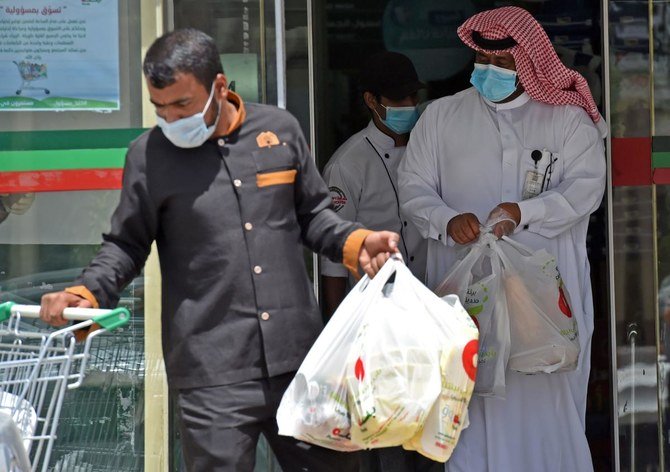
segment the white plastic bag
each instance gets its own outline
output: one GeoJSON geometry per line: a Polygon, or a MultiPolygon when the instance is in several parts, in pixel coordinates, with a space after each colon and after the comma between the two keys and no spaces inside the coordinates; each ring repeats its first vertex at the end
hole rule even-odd
{"type": "Polygon", "coordinates": [[[310,351],[283,397],[277,415],[279,433],[334,449],[347,451],[401,444],[412,441],[407,447],[443,462],[449,457],[464,426],[464,421],[476,374],[477,331],[475,325],[457,300],[443,301],[415,279],[401,261],[390,259],[372,281],[365,277],[355,286],[335,313],[310,351]],[[423,423],[439,401],[438,414],[430,416],[430,424],[423,423]]]}
{"type": "Polygon", "coordinates": [[[389,281],[378,292],[368,294],[376,300],[371,306],[350,353],[347,379],[349,388],[352,424],[351,433],[352,441],[368,448],[402,445],[438,460],[445,461],[452,452],[463,426],[462,422],[474,385],[478,333],[473,322],[454,296],[448,303],[437,297],[412,275],[407,267],[399,261],[391,260],[383,267],[391,266],[394,275],[378,274],[374,281],[381,277],[389,281]],[[439,413],[431,418],[429,414],[437,408],[439,413]]]}
{"type": "Polygon", "coordinates": [[[416,434],[439,394],[441,383],[439,367],[440,347],[429,318],[424,315],[422,303],[418,300],[407,278],[406,267],[399,261],[390,259],[372,282],[377,282],[375,288],[367,294],[373,301],[358,332],[347,359],[347,381],[350,394],[350,409],[352,417],[352,440],[366,448],[398,446],[416,434]]]}
{"type": "Polygon", "coordinates": [[[524,373],[547,373],[568,371],[576,368],[580,352],[577,323],[570,308],[570,302],[554,257],[544,250],[535,251],[504,236],[496,246],[504,267],[504,283],[509,311],[510,323],[511,350],[508,365],[509,369],[524,373]]]}
{"type": "Polygon", "coordinates": [[[349,352],[364,319],[367,307],[373,300],[365,295],[369,292],[382,287],[384,282],[377,278],[371,280],[366,276],[361,279],[344,300],[326,325],[303,361],[295,377],[284,394],[277,412],[278,434],[294,437],[307,442],[340,451],[354,451],[363,448],[351,441],[350,431],[351,419],[349,411],[349,395],[346,383],[347,360],[349,352]]]}
{"type": "Polygon", "coordinates": [[[479,328],[479,344],[477,376],[473,393],[483,396],[505,397],[505,373],[510,351],[510,330],[507,303],[503,283],[503,273],[499,255],[492,248],[497,242],[496,237],[490,233],[482,233],[477,241],[471,244],[463,258],[457,262],[442,282],[435,290],[436,295],[444,297],[449,294],[456,294],[465,308],[479,328]]]}
{"type": "MultiPolygon", "coordinates": [[[[442,375],[442,386],[440,394],[428,415],[421,430],[411,439],[403,444],[403,448],[416,451],[425,456],[435,461],[444,462],[448,460],[456,445],[462,430],[468,427],[467,412],[467,406],[473,390],[473,384],[477,371],[477,360],[478,344],[477,340],[470,337],[476,335],[470,330],[458,345],[458,349],[444,349],[440,357],[440,368],[442,375]],[[460,344],[465,341],[465,345],[460,344]]],[[[444,314],[449,317],[448,323],[437,323],[443,329],[454,321],[470,328],[474,328],[467,313],[460,303],[457,296],[452,295],[442,298],[451,308],[444,314]]],[[[458,336],[454,333],[444,332],[445,337],[453,341],[458,336]]]]}

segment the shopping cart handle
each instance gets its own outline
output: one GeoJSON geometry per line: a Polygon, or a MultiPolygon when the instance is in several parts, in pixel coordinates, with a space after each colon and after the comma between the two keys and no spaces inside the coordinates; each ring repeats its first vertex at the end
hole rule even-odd
{"type": "Polygon", "coordinates": [[[12,307],[16,304],[13,302],[7,302],[0,304],[0,322],[3,322],[7,320],[11,317],[12,311],[12,307]]]}
{"type": "MultiPolygon", "coordinates": [[[[102,309],[78,308],[66,308],[63,313],[63,318],[74,321],[86,321],[91,320],[109,331],[122,327],[129,323],[130,319],[130,312],[125,308],[120,307],[112,310],[102,309]]],[[[0,323],[5,321],[15,314],[19,314],[23,317],[30,318],[39,318],[40,305],[20,305],[13,302],[0,303],[0,323]]]]}
{"type": "Polygon", "coordinates": [[[95,316],[92,320],[107,330],[112,331],[128,324],[130,320],[130,312],[125,308],[118,307],[107,313],[95,316]]]}

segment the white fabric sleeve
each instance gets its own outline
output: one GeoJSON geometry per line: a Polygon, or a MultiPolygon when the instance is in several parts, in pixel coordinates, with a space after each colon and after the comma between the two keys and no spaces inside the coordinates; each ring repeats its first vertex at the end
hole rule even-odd
{"type": "Polygon", "coordinates": [[[557,186],[533,198],[518,202],[521,213],[520,227],[548,238],[553,238],[567,230],[583,218],[597,209],[602,199],[606,183],[606,162],[603,143],[598,129],[587,115],[580,110],[579,114],[571,118],[562,154],[558,157],[564,160],[564,166],[562,180],[557,186]]]}
{"type": "Polygon", "coordinates": [[[446,232],[447,223],[459,213],[447,205],[440,196],[441,190],[437,163],[439,158],[438,139],[439,122],[433,105],[424,112],[411,133],[407,148],[398,170],[399,196],[402,210],[413,222],[423,238],[430,238],[446,244],[448,239],[446,232]]]}
{"type": "MultiPolygon", "coordinates": [[[[331,165],[328,165],[324,171],[324,179],[329,188],[330,194],[333,201],[332,207],[338,215],[345,220],[354,222],[357,221],[358,207],[362,187],[355,175],[356,173],[351,171],[343,166],[338,160],[331,165]]],[[[321,256],[321,264],[320,269],[321,275],[335,277],[348,277],[349,272],[343,264],[332,261],[325,257],[321,256]]]]}

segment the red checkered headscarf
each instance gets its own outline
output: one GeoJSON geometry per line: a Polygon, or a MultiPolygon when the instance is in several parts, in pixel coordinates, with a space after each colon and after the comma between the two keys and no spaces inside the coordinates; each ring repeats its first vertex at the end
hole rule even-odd
{"type": "Polygon", "coordinates": [[[564,66],[555,51],[545,31],[529,12],[519,7],[510,6],[478,13],[468,19],[458,28],[457,32],[461,40],[472,49],[488,53],[510,52],[514,58],[518,77],[521,84],[533,100],[555,105],[576,105],[582,107],[596,124],[602,120],[592,96],[585,78],[579,73],[564,66]]]}

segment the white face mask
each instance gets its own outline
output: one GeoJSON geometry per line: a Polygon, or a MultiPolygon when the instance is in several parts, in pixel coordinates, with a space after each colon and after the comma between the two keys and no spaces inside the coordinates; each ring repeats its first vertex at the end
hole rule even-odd
{"type": "Polygon", "coordinates": [[[214,124],[208,127],[205,121],[205,115],[212,101],[214,94],[214,85],[213,83],[209,98],[202,112],[169,123],[161,117],[157,115],[157,123],[168,140],[169,140],[176,146],[182,148],[192,148],[199,147],[212,136],[218,123],[220,112],[218,113],[214,124]]]}

